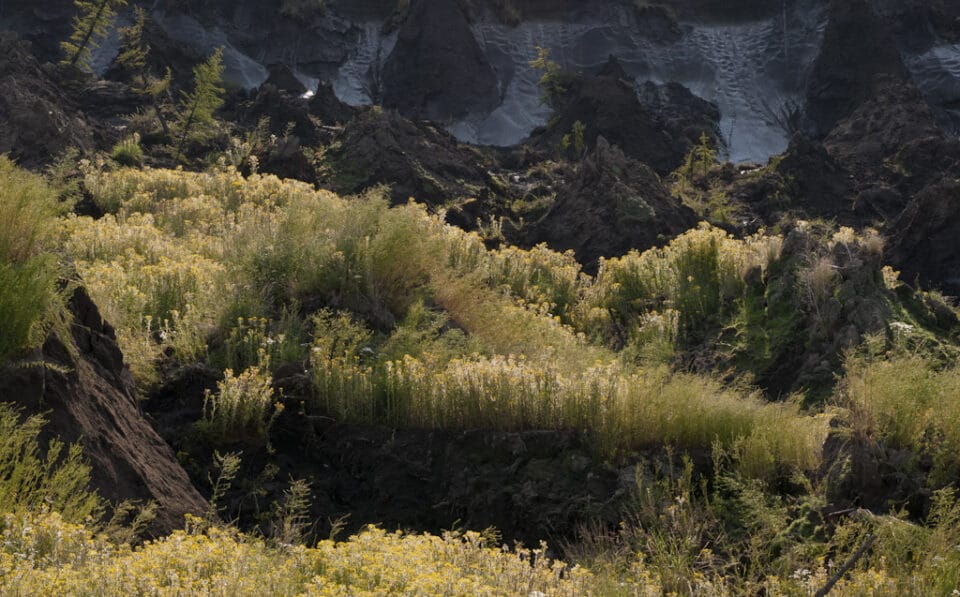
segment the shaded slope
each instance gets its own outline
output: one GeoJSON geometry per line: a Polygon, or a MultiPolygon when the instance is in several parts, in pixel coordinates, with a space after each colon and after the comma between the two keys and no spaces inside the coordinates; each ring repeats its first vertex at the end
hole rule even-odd
{"type": "Polygon", "coordinates": [[[127,500],[154,501],[161,508],[150,530],[154,535],[164,534],[183,526],[185,513],[201,514],[207,511],[206,503],[193,486],[168,445],[156,433],[141,412],[135,393],[133,380],[125,366],[111,326],[102,320],[97,308],[83,289],[77,289],[68,304],[74,318],[71,330],[75,349],[51,335],[37,356],[54,367],[26,367],[16,368],[0,377],[0,401],[11,402],[23,408],[27,414],[42,413],[49,421],[44,433],[71,443],[79,441],[92,465],[92,483],[102,496],[114,502],[127,500]]]}

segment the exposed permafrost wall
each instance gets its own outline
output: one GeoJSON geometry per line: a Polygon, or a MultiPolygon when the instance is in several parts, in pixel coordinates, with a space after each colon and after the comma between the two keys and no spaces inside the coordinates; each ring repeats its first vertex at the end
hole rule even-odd
{"type": "Polygon", "coordinates": [[[638,84],[678,82],[689,88],[693,93],[718,105],[721,113],[721,131],[732,161],[763,160],[786,149],[788,138],[787,114],[802,104],[807,70],[817,56],[826,22],[825,9],[816,1],[791,7],[782,17],[743,24],[721,25],[681,24],[682,38],[666,44],[641,27],[627,15],[614,24],[525,24],[513,30],[496,25],[480,25],[475,28],[499,73],[504,90],[504,103],[496,113],[470,127],[455,127],[460,134],[477,142],[509,146],[528,134],[532,125],[544,122],[548,114],[539,101],[538,75],[527,62],[536,55],[536,46],[550,47],[552,56],[565,67],[595,71],[613,54],[638,84]]]}
{"type": "MultiPolygon", "coordinates": [[[[829,16],[827,0],[772,0],[780,3],[780,11],[756,20],[709,24],[684,22],[674,29],[661,19],[640,19],[632,8],[600,2],[567,21],[527,22],[511,28],[492,18],[473,23],[471,31],[497,76],[501,102],[495,110],[443,124],[463,141],[494,145],[511,145],[522,141],[535,127],[545,123],[551,112],[540,102],[539,73],[529,66],[539,45],[550,49],[552,58],[568,69],[595,70],[614,54],[638,86],[649,80],[657,83],[678,82],[719,107],[727,157],[733,161],[762,161],[785,150],[790,136],[790,113],[803,109],[809,74],[820,51],[829,16]]],[[[385,33],[382,21],[373,16],[362,22],[331,14],[322,26],[297,32],[296,39],[256,36],[256,26],[248,22],[241,31],[247,50],[244,54],[231,32],[204,25],[189,17],[158,15],[167,32],[176,40],[206,49],[224,45],[228,77],[234,82],[252,88],[266,80],[265,63],[284,60],[311,86],[318,79],[331,80],[339,99],[354,105],[378,103],[384,94],[380,73],[397,44],[397,32],[385,33]]],[[[902,58],[945,126],[960,132],[960,46],[942,43],[902,58]]]]}
{"type": "MultiPolygon", "coordinates": [[[[502,102],[496,110],[449,124],[449,129],[463,141],[504,146],[521,142],[535,127],[545,123],[551,112],[540,100],[539,73],[528,64],[537,54],[537,46],[551,49],[551,57],[567,69],[596,70],[614,55],[637,82],[681,82],[697,95],[717,104],[722,115],[721,130],[732,161],[761,161],[786,149],[789,135],[787,121],[790,111],[802,105],[806,74],[817,55],[827,18],[824,2],[817,0],[784,3],[783,14],[773,19],[729,25],[707,25],[681,23],[682,36],[676,41],[664,42],[657,31],[646,30],[629,9],[584,22],[525,22],[514,28],[490,21],[473,25],[473,32],[498,76],[502,102]]],[[[342,101],[357,104],[371,103],[375,100],[376,74],[396,40],[381,33],[378,24],[364,24],[360,46],[341,69],[334,86],[342,101]]]]}
{"type": "Polygon", "coordinates": [[[209,29],[192,17],[184,15],[174,15],[168,16],[161,13],[153,16],[174,41],[195,47],[204,54],[209,54],[219,47],[223,47],[223,59],[225,70],[225,76],[229,81],[247,88],[253,88],[262,84],[268,78],[268,72],[264,65],[253,59],[234,47],[226,33],[217,28],[209,29]]]}
{"type": "Polygon", "coordinates": [[[938,44],[921,54],[904,57],[904,61],[917,85],[927,98],[935,114],[949,130],[955,134],[960,134],[960,44],[938,44]]]}
{"type": "Polygon", "coordinates": [[[381,22],[365,22],[358,25],[356,38],[357,44],[341,67],[332,82],[336,94],[342,101],[352,105],[367,105],[379,102],[381,96],[380,81],[380,74],[384,63],[389,56],[397,42],[397,32],[385,33],[381,22]]]}

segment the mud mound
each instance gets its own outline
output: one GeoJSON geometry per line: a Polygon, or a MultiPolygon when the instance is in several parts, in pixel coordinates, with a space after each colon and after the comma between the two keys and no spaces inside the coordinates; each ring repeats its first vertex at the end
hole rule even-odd
{"type": "Polygon", "coordinates": [[[97,308],[83,289],[77,289],[68,304],[74,318],[71,330],[75,347],[66,345],[55,337],[50,337],[35,357],[55,365],[57,369],[36,367],[18,368],[4,374],[0,381],[0,401],[15,403],[27,414],[42,413],[49,420],[44,432],[49,437],[58,437],[68,442],[80,442],[92,465],[92,485],[106,498],[114,502],[126,500],[155,501],[161,510],[150,528],[151,533],[161,535],[183,526],[185,513],[203,514],[208,507],[176,459],[172,450],[154,430],[141,412],[131,376],[125,366],[111,326],[102,320],[97,308]]]}
{"type": "Polygon", "coordinates": [[[846,169],[828,153],[821,143],[799,134],[792,139],[786,152],[763,169],[736,175],[730,182],[727,192],[732,199],[745,205],[765,223],[774,224],[786,212],[794,213],[801,217],[834,219],[843,224],[849,225],[873,214],[862,215],[855,211],[856,206],[854,202],[855,188],[846,169]]]}
{"type": "Polygon", "coordinates": [[[919,139],[943,134],[920,91],[911,82],[902,82],[888,75],[878,75],[872,82],[873,95],[861,103],[828,134],[824,141],[824,145],[832,156],[843,163],[859,180],[868,181],[878,176],[883,168],[885,159],[894,155],[906,144],[919,139]]]}
{"type": "Polygon", "coordinates": [[[413,122],[392,111],[369,108],[361,115],[352,120],[335,139],[323,158],[327,176],[322,182],[340,194],[352,194],[380,184],[391,185],[393,200],[402,203],[411,198],[436,206],[462,197],[478,197],[490,176],[485,164],[487,158],[478,150],[461,145],[448,133],[428,123],[413,122]]]}
{"type": "Polygon", "coordinates": [[[718,143],[717,126],[720,116],[715,106],[692,95],[688,90],[677,84],[662,86],[649,85],[644,87],[640,96],[616,59],[612,57],[598,75],[582,74],[570,76],[563,96],[553,100],[558,109],[547,127],[534,131],[529,141],[531,146],[550,155],[557,153],[564,143],[564,136],[572,139],[578,122],[584,127],[583,140],[586,151],[593,150],[600,136],[617,146],[629,157],[647,164],[661,175],[668,174],[680,166],[689,150],[704,132],[712,139],[716,147],[718,143]]]}
{"type": "MultiPolygon", "coordinates": [[[[341,531],[351,533],[370,523],[409,530],[437,532],[452,528],[480,529],[495,526],[508,544],[518,539],[531,546],[544,539],[574,538],[580,524],[600,522],[614,527],[621,519],[624,508],[637,485],[633,466],[616,467],[598,460],[574,433],[550,431],[506,432],[489,430],[437,431],[343,424],[316,413],[302,397],[302,380],[287,378],[275,382],[283,391],[286,408],[270,427],[270,448],[240,444],[219,448],[241,452],[242,469],[238,478],[251,480],[235,486],[221,504],[230,517],[237,517],[242,528],[255,527],[270,533],[270,518],[264,514],[270,503],[281,498],[292,478],[310,482],[312,533],[325,538],[337,520],[346,525],[341,531]]],[[[165,435],[177,449],[190,454],[193,465],[187,468],[199,486],[208,491],[213,448],[191,433],[192,424],[200,415],[203,389],[216,382],[211,371],[184,371],[148,403],[165,435]]]]}
{"type": "Polygon", "coordinates": [[[884,21],[867,0],[832,0],[830,7],[830,21],[825,33],[821,51],[814,65],[808,92],[808,102],[805,113],[811,131],[820,137],[826,135],[862,103],[872,97],[874,92],[874,77],[879,74],[886,74],[901,82],[909,81],[909,74],[902,61],[895,38],[884,21]]]}
{"type": "Polygon", "coordinates": [[[500,100],[496,74],[475,39],[465,15],[457,3],[449,0],[416,0],[405,22],[400,30],[397,45],[383,66],[384,106],[396,109],[410,118],[444,121],[477,113],[487,113],[496,107],[500,100]]]}
{"type": "Polygon", "coordinates": [[[554,206],[534,227],[530,234],[530,244],[545,242],[556,250],[573,249],[587,272],[596,273],[598,258],[620,256],[632,249],[642,250],[665,243],[675,236],[693,227],[697,221],[696,214],[670,195],[651,168],[625,156],[621,150],[600,136],[594,150],[581,164],[574,178],[560,189],[554,206]]]}
{"type": "Polygon", "coordinates": [[[48,163],[70,146],[88,150],[94,146],[94,133],[77,108],[53,78],[39,63],[32,53],[29,44],[20,40],[13,34],[0,32],[0,87],[4,90],[0,97],[0,154],[7,153],[20,164],[31,167],[48,163]]]}
{"type": "Polygon", "coordinates": [[[332,85],[328,82],[320,81],[314,95],[309,102],[309,112],[318,118],[324,123],[329,125],[347,123],[357,114],[357,109],[346,104],[339,100],[335,93],[332,85]]]}

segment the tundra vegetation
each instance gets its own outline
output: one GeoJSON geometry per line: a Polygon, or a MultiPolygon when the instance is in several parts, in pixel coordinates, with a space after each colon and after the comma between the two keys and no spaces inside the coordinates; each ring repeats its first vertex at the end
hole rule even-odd
{"type": "MultiPolygon", "coordinates": [[[[845,373],[824,400],[771,399],[749,381],[775,353],[807,332],[795,324],[776,329],[756,300],[756,271],[768,288],[793,270],[790,295],[797,311],[814,317],[818,305],[835,294],[840,278],[815,274],[816,261],[786,256],[783,237],[768,232],[739,240],[706,223],[658,249],[604,261],[597,276],[584,275],[574,257],[540,247],[488,249],[478,234],[461,231],[414,203],[391,207],[379,191],[348,198],[268,175],[242,175],[229,165],[198,172],[128,168],[104,162],[86,164],[83,184],[105,215],[97,219],[60,212],[48,183],[3,161],[4,287],[21,289],[2,300],[6,366],[16,366],[63,314],[58,279],[75,274],[114,324],[127,361],[145,393],[171,363],[205,363],[225,373],[208,398],[197,431],[213,445],[265,441],[280,404],[269,379],[283,363],[302,363],[310,377],[309,412],[350,422],[437,429],[573,429],[581,433],[600,458],[615,459],[666,448],[669,455],[656,478],[640,480],[636,500],[619,529],[588,529],[554,561],[541,547],[501,550],[489,535],[456,531],[440,536],[392,533],[372,527],[347,539],[296,544],[198,519],[173,536],[138,544],[112,539],[98,499],[78,481],[87,472],[76,448],[66,460],[37,453],[38,418],[19,423],[16,411],[2,409],[4,482],[0,581],[5,592],[24,593],[55,586],[66,594],[121,594],[158,591],[347,594],[662,594],[807,594],[820,587],[871,536],[872,548],[837,585],[838,594],[937,594],[957,581],[960,509],[953,486],[958,472],[957,371],[936,358],[950,343],[911,342],[911,336],[927,334],[925,320],[891,321],[891,332],[847,353],[845,373]],[[853,437],[869,436],[929,462],[929,508],[920,518],[905,511],[831,519],[823,509],[822,447],[830,425],[853,437]],[[736,329],[724,358],[741,373],[723,379],[678,366],[678,357],[708,329],[736,329]],[[713,454],[711,467],[696,467],[685,453],[713,454]]],[[[830,242],[850,253],[871,251],[870,241],[842,230],[830,242]]],[[[877,270],[878,292],[899,283],[892,273],[877,270]]]]}
{"type": "MultiPolygon", "coordinates": [[[[960,595],[960,327],[955,306],[940,294],[911,287],[884,263],[879,233],[802,219],[744,236],[726,231],[738,208],[709,183],[717,155],[705,135],[671,178],[673,194],[706,221],[656,248],[601,260],[593,276],[573,256],[541,245],[523,249],[448,224],[443,208],[391,203],[385,188],[345,197],[307,183],[259,173],[253,147],[269,143],[259,129],[240,141],[216,115],[223,102],[221,49],[195,67],[192,85],[173,102],[171,71],[151,67],[143,12],[121,34],[120,65],[131,89],[147,103],[109,153],[70,157],[70,177],[53,168],[43,177],[0,157],[0,368],[45,367],[40,348],[53,334],[70,346],[68,291],[82,283],[112,326],[142,398],[148,397],[171,372],[196,367],[217,373],[189,430],[195,453],[179,453],[182,462],[213,455],[209,510],[166,537],[145,537],[151,504],[110,504],[90,488],[91,469],[80,448],[44,434],[44,420],[0,403],[0,594],[403,595],[797,595],[960,595]],[[273,456],[272,430],[294,401],[298,417],[398,430],[572,433],[595,461],[637,468],[619,526],[585,522],[573,537],[534,546],[505,543],[495,528],[424,533],[367,526],[348,536],[319,536],[310,517],[311,484],[292,478],[274,504],[262,508],[265,524],[242,528],[224,503],[232,484],[263,481],[241,478],[244,450],[273,456]],[[890,500],[857,492],[873,471],[910,489],[890,500]],[[284,396],[276,377],[293,367],[303,379],[297,397],[284,396]],[[860,509],[872,497],[885,508],[860,509]]],[[[68,63],[84,67],[124,0],[76,3],[81,13],[65,49],[68,63]]],[[[557,102],[570,82],[544,49],[532,64],[543,70],[544,101],[557,102]]],[[[280,8],[290,18],[308,20],[326,10],[324,1],[290,1],[280,8]]],[[[562,143],[568,157],[585,155],[584,124],[578,120],[562,143]]],[[[515,2],[494,3],[507,23],[521,18],[515,2]]],[[[637,10],[651,10],[660,3],[637,2],[637,10]]]]}

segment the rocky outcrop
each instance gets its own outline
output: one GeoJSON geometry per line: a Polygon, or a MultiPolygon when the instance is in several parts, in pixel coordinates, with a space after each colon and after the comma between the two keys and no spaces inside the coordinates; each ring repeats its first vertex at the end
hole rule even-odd
{"type": "Polygon", "coordinates": [[[854,199],[855,190],[849,174],[842,164],[830,156],[822,144],[798,133],[792,140],[786,152],[763,169],[738,173],[731,170],[733,176],[725,190],[731,199],[746,206],[766,224],[774,224],[785,213],[791,213],[804,218],[836,219],[840,223],[848,225],[860,221],[862,212],[867,212],[866,218],[875,217],[875,206],[868,201],[861,202],[860,211],[854,199]]]}
{"type": "Polygon", "coordinates": [[[535,224],[529,236],[530,244],[544,242],[559,251],[572,249],[586,272],[596,273],[599,258],[620,256],[632,249],[642,250],[665,243],[675,236],[693,227],[697,221],[696,215],[671,195],[650,168],[625,156],[619,148],[598,137],[595,148],[581,164],[572,180],[559,189],[556,202],[547,214],[535,224]]]}
{"type": "Polygon", "coordinates": [[[62,58],[60,43],[70,35],[71,20],[76,9],[72,2],[61,0],[38,0],[34,1],[7,1],[0,5],[0,29],[15,31],[31,44],[35,54],[41,62],[54,62],[62,58]]]}
{"type": "MultiPolygon", "coordinates": [[[[292,478],[309,481],[311,493],[309,519],[317,524],[311,531],[324,538],[338,520],[348,534],[372,522],[388,527],[437,532],[457,526],[472,529],[496,528],[508,545],[517,540],[532,546],[546,537],[574,539],[581,524],[616,525],[636,487],[635,466],[617,467],[596,458],[576,433],[551,431],[506,432],[489,430],[453,431],[407,429],[343,424],[311,411],[299,388],[309,382],[287,378],[279,381],[286,407],[270,427],[270,449],[244,446],[240,479],[258,479],[256,500],[245,488],[235,487],[222,502],[225,510],[237,515],[241,528],[264,524],[262,506],[281,499],[292,478]]],[[[200,465],[190,470],[199,486],[208,487],[212,448],[190,443],[188,430],[201,411],[204,388],[216,382],[209,372],[189,372],[190,381],[176,380],[176,399],[152,402],[168,439],[200,465]]]]}
{"type": "Polygon", "coordinates": [[[943,134],[940,128],[918,89],[910,82],[904,82],[888,75],[877,75],[872,81],[870,97],[865,99],[848,115],[835,126],[824,140],[824,145],[830,154],[845,165],[858,179],[868,182],[879,175],[885,159],[894,155],[905,145],[915,140],[943,134]]]}
{"type": "Polygon", "coordinates": [[[887,210],[885,231],[888,237],[886,257],[895,268],[901,271],[902,279],[911,284],[919,283],[922,288],[938,288],[951,296],[960,296],[960,235],[960,160],[960,140],[938,134],[906,143],[887,161],[883,179],[885,187],[898,194],[900,211],[887,210]]]}
{"type": "Polygon", "coordinates": [[[296,77],[294,73],[288,65],[281,63],[275,63],[268,66],[268,78],[263,85],[269,85],[283,92],[299,96],[305,94],[307,90],[303,83],[296,77]]]}
{"type": "Polygon", "coordinates": [[[894,31],[903,48],[912,52],[921,52],[926,50],[939,39],[954,43],[960,41],[960,4],[949,0],[877,0],[878,11],[893,24],[894,31]]]}
{"type": "Polygon", "coordinates": [[[806,118],[808,127],[815,136],[825,136],[863,103],[874,96],[876,75],[884,75],[898,82],[909,81],[909,74],[902,61],[896,40],[883,19],[877,15],[870,0],[832,0],[830,6],[830,19],[819,55],[814,66],[807,94],[806,118]]]}
{"type": "Polygon", "coordinates": [[[695,95],[683,85],[674,82],[661,85],[646,81],[639,89],[639,98],[642,106],[652,113],[654,117],[669,137],[676,153],[686,154],[690,148],[699,143],[701,135],[706,134],[714,148],[723,147],[723,140],[719,132],[720,112],[717,106],[695,95]]]}
{"type": "Polygon", "coordinates": [[[442,122],[476,113],[488,113],[499,104],[498,79],[485,55],[477,43],[464,14],[457,3],[449,0],[415,0],[409,15],[401,28],[396,46],[384,65],[382,76],[384,106],[398,110],[406,116],[416,119],[428,119],[442,122]]]}
{"type": "Polygon", "coordinates": [[[52,335],[33,358],[48,363],[49,367],[35,366],[13,368],[0,375],[0,401],[13,403],[27,414],[43,414],[49,422],[43,432],[48,437],[58,437],[67,442],[80,442],[92,467],[92,484],[102,496],[115,503],[126,500],[153,501],[159,506],[159,512],[150,529],[153,534],[160,535],[183,526],[185,513],[202,514],[209,508],[178,462],[171,448],[154,430],[141,411],[131,375],[125,366],[111,326],[102,320],[98,310],[83,288],[74,291],[68,305],[73,318],[70,328],[72,337],[66,342],[52,335]]]}
{"type": "Polygon", "coordinates": [[[836,428],[832,430],[825,443],[823,450],[823,464],[819,472],[824,484],[830,511],[841,511],[856,508],[862,508],[880,515],[888,514],[891,508],[906,508],[909,513],[919,517],[929,496],[926,475],[929,471],[929,463],[918,463],[916,455],[909,450],[898,450],[839,426],[835,421],[836,428]]]}
{"type": "Polygon", "coordinates": [[[891,225],[892,234],[890,256],[891,262],[899,269],[904,280],[911,284],[917,282],[924,287],[938,287],[951,296],[960,296],[960,181],[956,178],[945,178],[940,181],[930,185],[916,195],[904,211],[891,225]]]}
{"type": "Polygon", "coordinates": [[[895,29],[902,21],[892,21],[879,13],[876,4],[865,0],[835,0],[830,7],[831,18],[821,51],[813,70],[804,116],[806,128],[822,141],[827,151],[851,173],[861,186],[871,186],[883,174],[884,162],[912,141],[942,134],[942,130],[926,99],[916,85],[904,63],[895,29]]]}
{"type": "MultiPolygon", "coordinates": [[[[637,486],[637,460],[611,463],[597,458],[580,435],[570,431],[427,430],[344,424],[311,407],[310,384],[301,364],[282,365],[274,375],[274,389],[285,406],[269,427],[269,446],[237,444],[219,448],[243,450],[241,479],[257,479],[257,499],[251,499],[250,488],[236,485],[221,503],[226,511],[237,514],[241,528],[264,524],[263,505],[281,499],[292,478],[310,482],[310,521],[316,521],[313,531],[325,538],[337,520],[349,533],[371,524],[436,532],[458,525],[472,529],[495,527],[508,543],[519,540],[532,545],[544,538],[575,538],[579,526],[588,522],[615,526],[637,486]]],[[[215,390],[220,374],[199,364],[175,371],[144,405],[157,421],[157,427],[176,449],[190,454],[189,472],[199,486],[208,492],[213,449],[190,431],[202,415],[205,390],[215,390]]],[[[641,467],[646,475],[665,455],[660,451],[650,451],[641,467]]]]}
{"type": "Polygon", "coordinates": [[[323,123],[328,125],[343,124],[351,120],[357,113],[357,109],[344,103],[337,97],[331,84],[327,82],[320,81],[314,95],[309,102],[309,112],[323,123]]]}
{"type": "Polygon", "coordinates": [[[351,527],[375,520],[392,527],[440,530],[456,523],[474,529],[496,527],[508,542],[519,540],[531,545],[547,536],[572,538],[582,523],[614,524],[637,485],[631,467],[622,471],[593,459],[574,433],[542,432],[511,433],[490,431],[442,432],[353,427],[318,421],[290,421],[295,426],[285,428],[285,422],[279,422],[273,445],[293,449],[286,464],[303,475],[302,462],[317,463],[308,474],[313,482],[315,520],[333,520],[349,514],[351,527]]]}

